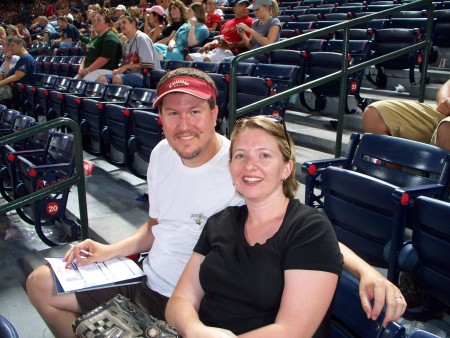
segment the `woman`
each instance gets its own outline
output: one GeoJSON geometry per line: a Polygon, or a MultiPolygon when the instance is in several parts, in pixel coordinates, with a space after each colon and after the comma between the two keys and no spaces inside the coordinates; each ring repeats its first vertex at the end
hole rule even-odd
{"type": "Polygon", "coordinates": [[[295,158],[293,144],[280,118],[273,116],[258,116],[240,120],[236,125],[231,136],[229,168],[235,188],[245,199],[247,205],[239,207],[229,207],[209,218],[191,257],[167,305],[166,320],[175,327],[183,337],[282,337],[325,337],[326,315],[332,300],[342,265],[342,258],[334,232],[326,216],[294,199],[298,185],[295,176],[295,158]]]}
{"type": "Polygon", "coordinates": [[[86,46],[87,52],[80,66],[78,74],[75,78],[78,79],[83,79],[87,81],[96,81],[98,77],[104,75],[112,73],[112,70],[116,69],[122,57],[122,44],[117,36],[111,29],[112,23],[111,19],[105,12],[101,11],[94,15],[92,24],[92,28],[96,35],[86,46]]]}
{"type": "Polygon", "coordinates": [[[190,5],[188,12],[189,21],[181,26],[170,41],[167,46],[156,42],[155,46],[162,59],[175,60],[184,60],[187,54],[186,47],[193,47],[198,45],[202,45],[209,35],[208,29],[204,23],[205,21],[205,11],[203,6],[197,2],[190,5]]]}
{"type": "MultiPolygon", "coordinates": [[[[273,10],[277,11],[276,1],[268,0],[256,0],[253,4],[248,7],[248,10],[253,10],[256,18],[253,22],[252,29],[243,23],[237,25],[238,32],[246,46],[249,50],[268,45],[280,40],[281,23],[279,19],[275,17],[272,17],[273,10]],[[246,33],[250,34],[250,37],[248,37],[246,33]]],[[[258,61],[264,62],[265,60],[263,55],[257,57],[258,61]]]]}
{"type": "Polygon", "coordinates": [[[120,67],[112,71],[112,74],[107,74],[98,78],[97,81],[102,82],[106,82],[116,84],[123,84],[135,87],[139,87],[143,86],[143,75],[141,69],[145,68],[160,69],[159,57],[148,35],[138,30],[138,20],[128,15],[123,15],[119,18],[120,28],[121,31],[127,39],[124,45],[122,62],[120,67]]]}
{"type": "Polygon", "coordinates": [[[166,26],[166,22],[164,9],[161,6],[157,5],[146,9],[144,28],[145,32],[151,38],[152,42],[156,42],[156,40],[166,26]]]}
{"type": "Polygon", "coordinates": [[[172,0],[169,7],[169,14],[168,19],[169,25],[162,30],[161,34],[159,34],[154,42],[158,42],[158,43],[167,45],[177,31],[183,24],[187,22],[187,9],[183,3],[179,0],[172,0]]]}

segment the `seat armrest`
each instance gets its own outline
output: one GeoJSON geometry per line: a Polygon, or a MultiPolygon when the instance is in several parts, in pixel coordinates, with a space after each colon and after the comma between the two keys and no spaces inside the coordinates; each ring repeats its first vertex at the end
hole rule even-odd
{"type": "Polygon", "coordinates": [[[422,195],[426,196],[430,196],[441,195],[444,190],[444,186],[440,184],[426,184],[428,185],[423,185],[415,187],[405,188],[399,188],[394,191],[392,195],[393,201],[400,204],[404,206],[413,205],[414,199],[422,195]]]}
{"type": "Polygon", "coordinates": [[[302,171],[306,174],[312,175],[315,174],[316,170],[325,168],[329,166],[342,167],[345,165],[348,160],[348,159],[344,157],[341,157],[337,158],[333,158],[320,160],[310,161],[304,162],[302,166],[302,171]]]}

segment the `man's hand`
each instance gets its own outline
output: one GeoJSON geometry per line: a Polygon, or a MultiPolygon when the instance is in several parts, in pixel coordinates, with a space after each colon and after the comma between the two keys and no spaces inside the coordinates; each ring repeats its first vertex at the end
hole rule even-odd
{"type": "Polygon", "coordinates": [[[404,312],[406,310],[407,304],[399,289],[375,270],[371,270],[365,272],[360,278],[360,283],[359,292],[363,309],[369,319],[376,320],[382,311],[384,305],[386,305],[385,316],[384,320],[382,324],[385,327],[390,321],[397,320],[404,312]]]}
{"type": "Polygon", "coordinates": [[[446,116],[449,116],[450,114],[450,98],[443,98],[439,103],[436,109],[437,111],[446,116]]]}
{"type": "Polygon", "coordinates": [[[77,264],[81,266],[90,264],[96,262],[102,262],[107,260],[113,258],[114,254],[110,252],[110,245],[101,244],[90,239],[88,239],[70,248],[67,252],[64,257],[64,261],[66,262],[66,266],[69,266],[76,258],[77,264]]]}

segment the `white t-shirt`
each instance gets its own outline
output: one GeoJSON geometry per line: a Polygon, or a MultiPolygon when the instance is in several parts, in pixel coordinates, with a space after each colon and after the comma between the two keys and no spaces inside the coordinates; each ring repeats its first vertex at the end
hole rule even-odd
{"type": "MultiPolygon", "coordinates": [[[[14,68],[16,64],[20,57],[16,55],[13,55],[10,61],[10,70],[14,68]]],[[[4,61],[0,67],[0,74],[7,76],[6,75],[8,74],[4,74],[4,69],[6,65],[6,60],[5,63],[4,61]]]]}
{"type": "Polygon", "coordinates": [[[147,285],[153,290],[165,296],[170,296],[184,268],[192,253],[194,247],[208,218],[212,215],[231,205],[241,205],[245,202],[237,193],[232,183],[228,167],[230,141],[221,136],[222,146],[216,156],[207,163],[197,168],[189,168],[183,165],[180,157],[170,146],[166,140],[161,141],[152,151],[147,175],[150,209],[149,214],[151,218],[158,219],[158,224],[152,228],[155,239],[149,254],[143,263],[143,269],[148,278],[147,285]]]}

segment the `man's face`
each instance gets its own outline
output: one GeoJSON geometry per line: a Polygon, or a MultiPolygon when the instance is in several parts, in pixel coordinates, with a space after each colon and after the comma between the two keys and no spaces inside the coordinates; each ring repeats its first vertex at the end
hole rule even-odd
{"type": "Polygon", "coordinates": [[[244,2],[234,6],[235,19],[236,18],[241,19],[239,18],[245,17],[249,15],[249,10],[246,8],[250,5],[248,2],[244,2]]]}
{"type": "Polygon", "coordinates": [[[217,119],[218,108],[211,109],[207,101],[185,93],[171,93],[164,97],[160,107],[160,114],[165,137],[171,146],[179,155],[186,166],[191,167],[197,167],[209,161],[215,154],[215,148],[216,142],[214,142],[215,132],[215,127],[217,119]]]}
{"type": "Polygon", "coordinates": [[[126,14],[126,11],[122,10],[115,10],[115,16],[118,17],[122,16],[122,15],[126,14]]]}
{"type": "Polygon", "coordinates": [[[57,22],[59,27],[63,28],[64,30],[67,26],[67,23],[64,21],[58,20],[57,22]]]}
{"type": "Polygon", "coordinates": [[[17,55],[20,49],[20,44],[14,43],[16,42],[11,42],[10,47],[10,51],[15,55],[17,55]]]}

